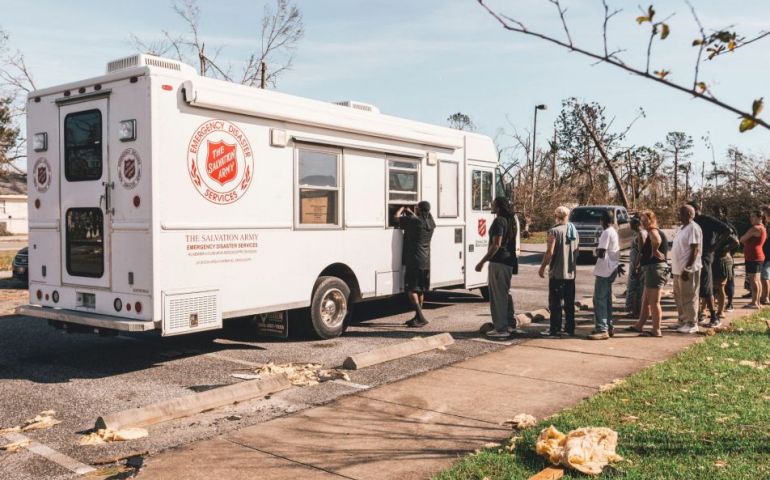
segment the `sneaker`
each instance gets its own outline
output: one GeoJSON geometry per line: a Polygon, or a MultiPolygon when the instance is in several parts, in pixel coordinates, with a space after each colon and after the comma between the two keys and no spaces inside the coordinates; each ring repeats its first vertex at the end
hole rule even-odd
{"type": "Polygon", "coordinates": [[[706,326],[710,324],[713,320],[708,320],[701,318],[700,318],[698,322],[698,325],[702,326],[706,326]]]}
{"type": "Polygon", "coordinates": [[[526,333],[525,331],[515,327],[510,327],[510,325],[507,329],[508,333],[514,335],[522,335],[526,333]]]}
{"type": "Polygon", "coordinates": [[[559,333],[553,333],[548,330],[545,330],[540,332],[540,336],[541,336],[548,339],[555,339],[562,338],[557,334],[559,333]]]}
{"type": "Polygon", "coordinates": [[[698,326],[696,325],[691,326],[685,325],[684,325],[679,328],[676,331],[679,333],[687,334],[691,334],[698,333],[698,326]]]}
{"type": "Polygon", "coordinates": [[[412,328],[420,328],[425,326],[429,323],[427,320],[423,321],[418,318],[414,318],[404,323],[406,326],[412,328]]]}
{"type": "Polygon", "coordinates": [[[610,338],[614,337],[614,331],[615,329],[613,325],[609,325],[608,330],[608,335],[610,338]]]}
{"type": "Polygon", "coordinates": [[[677,324],[668,325],[666,328],[669,330],[677,330],[677,331],[685,325],[681,323],[677,323],[677,324]]]}
{"type": "Polygon", "coordinates": [[[720,326],[721,326],[721,321],[717,319],[713,319],[707,326],[709,328],[716,328],[720,326]]]}
{"type": "Polygon", "coordinates": [[[487,338],[492,339],[507,339],[511,336],[510,335],[507,331],[505,332],[499,332],[495,330],[491,330],[485,334],[487,338]]]}
{"type": "Polygon", "coordinates": [[[610,338],[609,333],[607,332],[597,332],[599,333],[594,333],[591,334],[586,337],[590,340],[606,340],[610,338]]]}
{"type": "Polygon", "coordinates": [[[734,311],[734,308],[732,304],[728,304],[725,309],[726,311],[731,312],[729,311],[734,311]]]}

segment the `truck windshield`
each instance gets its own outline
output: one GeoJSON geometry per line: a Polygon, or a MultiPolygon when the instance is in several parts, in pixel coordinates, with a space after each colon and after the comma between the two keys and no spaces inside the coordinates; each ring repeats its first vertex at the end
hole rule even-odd
{"type": "Polygon", "coordinates": [[[571,222],[600,223],[602,214],[607,209],[599,208],[574,208],[571,213],[569,218],[571,222]]]}

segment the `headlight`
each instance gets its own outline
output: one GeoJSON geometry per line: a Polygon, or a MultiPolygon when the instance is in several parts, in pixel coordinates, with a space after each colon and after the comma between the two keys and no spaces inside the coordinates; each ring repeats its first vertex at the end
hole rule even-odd
{"type": "Polygon", "coordinates": [[[131,141],[136,139],[136,120],[131,119],[121,121],[119,125],[119,137],[120,141],[131,141]]]}
{"type": "Polygon", "coordinates": [[[33,137],[33,151],[38,152],[47,151],[47,133],[42,132],[40,133],[35,133],[33,137]]]}

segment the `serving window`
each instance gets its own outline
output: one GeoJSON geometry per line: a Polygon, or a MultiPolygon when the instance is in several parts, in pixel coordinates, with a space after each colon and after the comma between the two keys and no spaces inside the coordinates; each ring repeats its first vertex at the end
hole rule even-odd
{"type": "Polygon", "coordinates": [[[419,201],[420,169],[420,161],[397,157],[387,156],[387,168],[388,188],[387,192],[388,212],[388,220],[390,226],[395,226],[393,216],[399,208],[405,206],[413,209],[419,201]]]}
{"type": "Polygon", "coordinates": [[[340,157],[339,151],[328,149],[318,149],[306,147],[297,148],[297,184],[298,210],[298,224],[312,226],[340,226],[340,177],[339,173],[340,157]]]}

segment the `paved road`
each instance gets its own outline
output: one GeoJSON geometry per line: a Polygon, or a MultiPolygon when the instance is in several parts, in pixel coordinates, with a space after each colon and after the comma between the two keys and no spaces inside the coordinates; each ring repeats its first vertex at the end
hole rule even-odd
{"type": "Polygon", "coordinates": [[[0,251],[17,251],[23,247],[27,246],[28,241],[27,236],[10,236],[6,237],[0,237],[0,251]]]}
{"type": "MultiPolygon", "coordinates": [[[[356,310],[361,323],[348,329],[343,337],[328,341],[311,341],[297,337],[286,341],[254,338],[247,322],[231,324],[222,331],[166,338],[151,334],[111,337],[61,333],[38,319],[9,315],[0,317],[0,427],[10,427],[45,410],[54,409],[62,423],[50,429],[28,433],[30,438],[88,465],[109,456],[137,451],[156,452],[258,423],[330,401],[357,391],[353,386],[331,381],[311,388],[296,388],[265,398],[152,427],[148,438],[131,442],[86,447],[77,445],[79,433],[92,428],[97,416],[239,381],[230,374],[268,362],[322,363],[326,368],[340,365],[346,356],[422,334],[450,332],[458,342],[451,349],[428,353],[352,372],[352,383],[370,386],[385,384],[502,348],[502,345],[478,339],[478,327],[490,319],[486,302],[468,291],[439,291],[431,295],[426,306],[431,325],[420,331],[405,328],[402,323],[412,315],[402,297],[368,302],[356,310]]],[[[520,274],[514,278],[513,293],[519,313],[546,306],[545,281],[536,276],[542,246],[528,246],[524,249],[520,274]]],[[[70,478],[70,472],[24,449],[16,454],[0,454],[0,478],[28,479],[39,478],[70,478]]],[[[7,280],[0,280],[0,311],[9,311],[14,304],[25,302],[26,291],[7,280]]],[[[593,280],[589,265],[579,266],[578,297],[591,294],[593,280]]],[[[543,327],[531,326],[531,336],[543,327]]]]}

